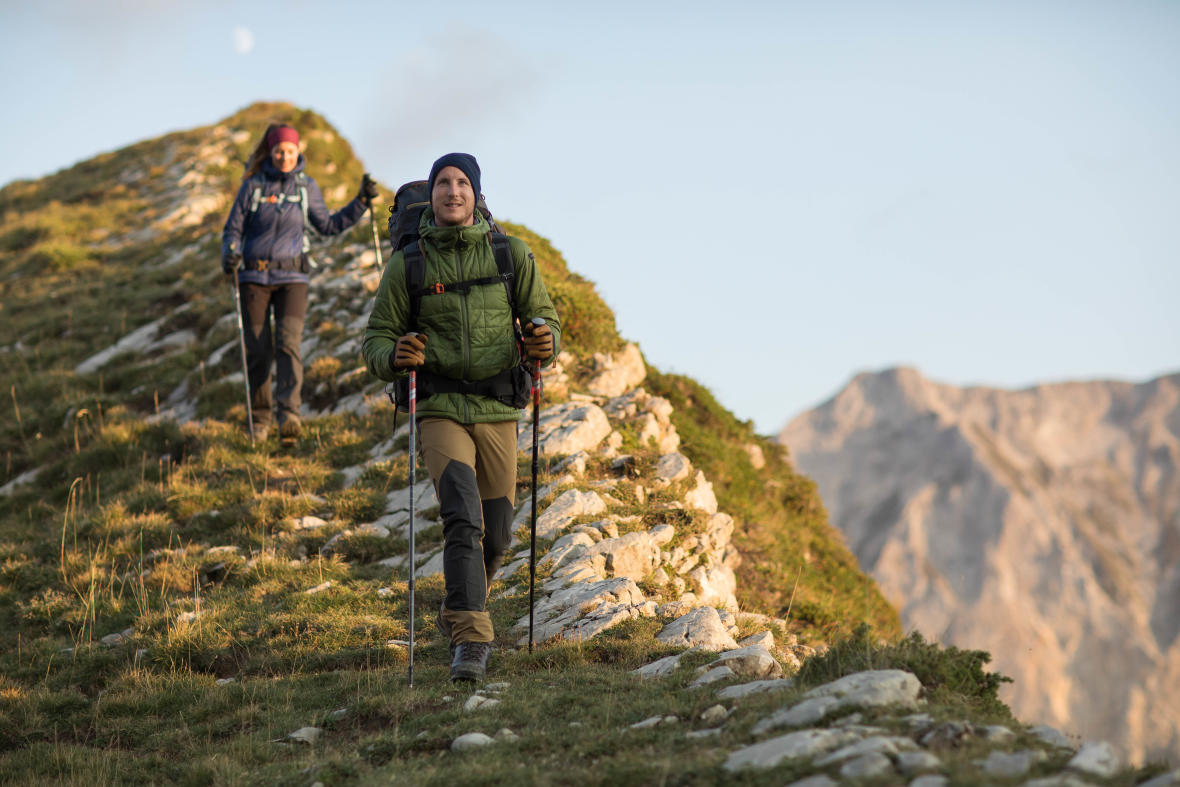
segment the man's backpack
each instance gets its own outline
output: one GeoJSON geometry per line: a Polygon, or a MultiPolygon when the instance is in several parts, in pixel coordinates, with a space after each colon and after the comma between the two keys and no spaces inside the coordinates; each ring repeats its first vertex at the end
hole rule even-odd
{"type": "MultiPolygon", "coordinates": [[[[476,206],[491,228],[488,236],[498,271],[497,276],[479,278],[446,285],[425,283],[425,258],[420,248],[418,228],[422,213],[430,201],[426,181],[420,180],[405,184],[397,190],[390,214],[388,229],[394,252],[402,249],[405,267],[405,282],[410,305],[409,330],[417,330],[421,299],[425,296],[457,291],[467,294],[473,287],[502,284],[505,288],[518,347],[522,347],[522,334],[516,318],[515,269],[509,238],[495,222],[481,193],[476,206]]],[[[530,368],[523,363],[487,380],[471,382],[443,378],[424,371],[419,372],[419,393],[424,398],[435,393],[468,393],[486,395],[518,409],[527,405],[532,380],[530,368]]],[[[399,408],[408,411],[408,387],[404,378],[394,384],[395,402],[399,408]]]]}

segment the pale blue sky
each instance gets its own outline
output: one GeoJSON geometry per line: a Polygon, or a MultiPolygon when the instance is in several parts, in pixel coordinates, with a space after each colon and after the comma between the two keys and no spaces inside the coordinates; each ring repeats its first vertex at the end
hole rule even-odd
{"type": "Polygon", "coordinates": [[[713,388],[724,404],[767,434],[833,393],[857,372],[905,363],[940,381],[1010,386],[1076,378],[1142,379],[1180,367],[1180,0],[1105,2],[599,2],[572,7],[558,2],[363,3],[52,1],[0,8],[1,181],[41,176],[78,160],[171,130],[209,124],[256,100],[286,100],[320,111],[347,136],[374,175],[389,185],[424,176],[436,155],[458,149],[477,155],[492,211],[550,237],[574,269],[596,282],[626,335],[661,369],[689,374],[713,388]]]}

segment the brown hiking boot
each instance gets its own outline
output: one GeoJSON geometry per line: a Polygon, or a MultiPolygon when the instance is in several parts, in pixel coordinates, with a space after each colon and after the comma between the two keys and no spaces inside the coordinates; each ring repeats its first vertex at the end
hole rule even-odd
{"type": "Polygon", "coordinates": [[[482,680],[486,676],[487,665],[492,649],[492,644],[488,642],[464,642],[457,646],[451,663],[450,676],[452,682],[466,681],[475,682],[482,680]]]}
{"type": "Polygon", "coordinates": [[[300,437],[302,433],[302,427],[300,418],[293,414],[286,414],[280,418],[279,427],[280,437],[284,439],[296,439],[300,437]]]}

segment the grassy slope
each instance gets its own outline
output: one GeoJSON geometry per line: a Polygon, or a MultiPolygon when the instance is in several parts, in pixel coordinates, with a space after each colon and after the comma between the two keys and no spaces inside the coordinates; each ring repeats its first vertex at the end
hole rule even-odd
{"type": "MultiPolygon", "coordinates": [[[[657,713],[673,714],[695,727],[710,695],[680,690],[691,674],[639,686],[626,672],[668,651],[652,639],[657,621],[633,621],[588,644],[541,648],[535,655],[507,650],[497,658],[497,677],[512,684],[496,712],[464,714],[466,693],[445,682],[445,644],[435,636],[429,613],[443,592],[437,579],[419,583],[417,687],[405,687],[406,651],[387,642],[406,636],[405,581],[373,561],[404,552],[404,542],[357,534],[345,538],[333,558],[317,557],[331,533],[378,516],[387,490],[405,478],[405,453],[372,465],[347,487],[340,471],[363,464],[391,428],[389,409],[315,419],[291,451],[253,450],[242,436],[237,386],[216,380],[234,368],[232,357],[199,374],[191,371],[234,334],[222,321],[228,301],[216,262],[222,212],[141,243],[111,242],[160,210],[155,189],[171,150],[191,150],[212,128],[170,135],[102,156],[35,182],[12,183],[0,191],[0,368],[13,413],[0,426],[6,481],[31,468],[45,468],[33,483],[0,500],[0,781],[236,783],[408,782],[717,783],[724,755],[777,698],[743,702],[717,743],[700,745],[667,728],[620,735],[624,726],[657,713]],[[138,326],[171,312],[165,331],[191,327],[201,336],[198,350],[118,357],[96,375],[76,376],[73,365],[138,326]],[[208,420],[198,424],[148,423],[156,402],[187,378],[208,420]],[[511,727],[524,741],[461,758],[445,751],[457,733],[511,727]],[[315,748],[271,742],[306,724],[327,728],[315,748]],[[315,513],[333,521],[326,530],[296,531],[289,518],[315,513]],[[112,184],[135,168],[148,176],[126,187],[112,184]],[[156,261],[186,247],[191,252],[166,269],[156,261]],[[129,640],[106,647],[101,638],[131,628],[129,640]]],[[[685,452],[713,478],[723,508],[740,519],[742,605],[790,618],[793,632],[806,639],[836,638],[863,620],[889,636],[897,620],[827,526],[813,486],[691,380],[655,374],[648,387],[674,401],[685,452]],[[741,446],[760,442],[769,465],[754,472],[741,446]]],[[[865,666],[916,665],[943,712],[1004,719],[978,655],[943,652],[909,640],[886,648],[861,632],[806,668],[802,687],[865,666]]],[[[510,229],[529,240],[566,321],[567,347],[581,359],[620,345],[611,314],[589,282],[570,272],[550,243],[520,227],[510,229]]],[[[317,115],[282,105],[252,106],[224,124],[257,132],[270,117],[322,135],[309,151],[310,169],[326,190],[358,180],[361,168],[345,142],[317,115]]],[[[336,390],[357,360],[328,357],[311,365],[308,383],[336,390]]],[[[523,579],[498,585],[491,609],[501,634],[525,609],[523,596],[500,596],[523,579]]],[[[784,767],[734,782],[781,784],[794,774],[784,767]]],[[[308,324],[308,333],[340,338],[340,320],[308,324]]],[[[238,173],[232,158],[215,177],[231,193],[238,173]]],[[[330,256],[367,233],[356,231],[322,250],[330,256]]],[[[420,549],[439,542],[438,526],[422,534],[420,549]]],[[[652,451],[641,447],[639,466],[651,468],[652,451]]],[[[235,154],[243,159],[252,140],[240,141],[235,154]]]]}

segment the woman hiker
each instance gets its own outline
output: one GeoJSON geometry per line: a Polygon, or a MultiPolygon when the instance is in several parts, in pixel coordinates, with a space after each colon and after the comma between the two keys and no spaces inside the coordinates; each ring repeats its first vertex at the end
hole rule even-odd
{"type": "Polygon", "coordinates": [[[245,174],[223,230],[222,269],[229,275],[236,271],[242,309],[255,440],[265,440],[275,409],[281,438],[295,438],[301,434],[300,410],[302,378],[301,336],[308,305],[309,266],[307,224],[323,235],[336,235],[355,225],[378,194],[375,182],[365,173],[356,197],[340,210],[329,214],[317,182],[304,172],[305,160],[300,150],[298,132],[288,125],[270,124],[247,163],[245,174]],[[272,398],[271,373],[272,361],[276,369],[276,389],[272,398]],[[270,314],[273,307],[275,327],[272,335],[270,314]]]}

